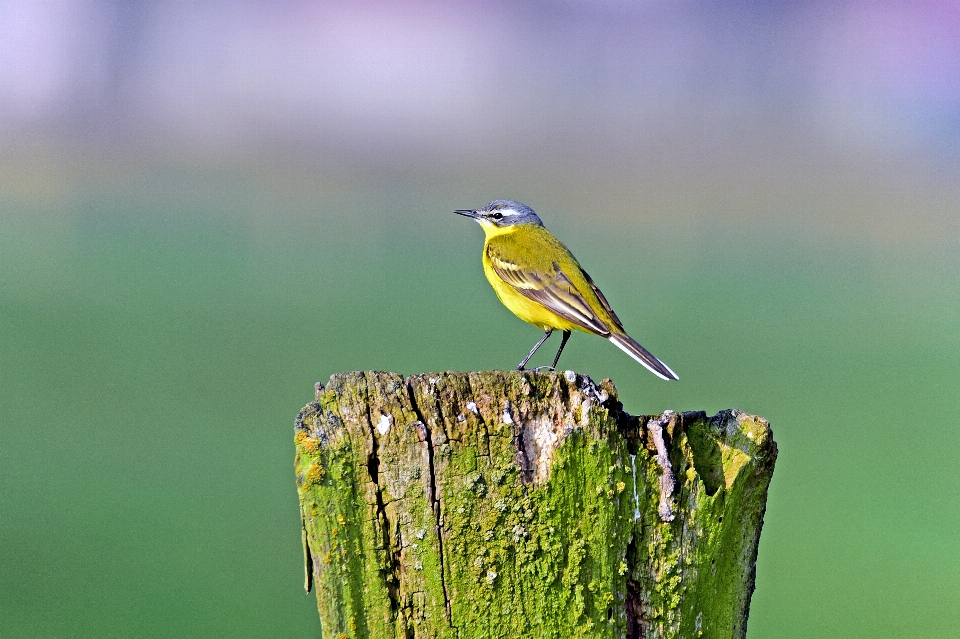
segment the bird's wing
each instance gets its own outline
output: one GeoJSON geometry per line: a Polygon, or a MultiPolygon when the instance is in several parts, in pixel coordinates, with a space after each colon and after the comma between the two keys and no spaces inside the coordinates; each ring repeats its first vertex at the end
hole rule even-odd
{"type": "MultiPolygon", "coordinates": [[[[487,248],[487,255],[494,271],[501,279],[527,298],[537,302],[561,317],[591,332],[607,337],[611,332],[555,261],[547,269],[520,265],[515,260],[511,260],[497,245],[490,243],[487,248]]],[[[605,308],[609,308],[602,296],[598,295],[605,308]]],[[[597,294],[597,288],[590,282],[597,294]]]]}
{"type": "Polygon", "coordinates": [[[617,327],[621,330],[623,330],[622,323],[611,307],[600,289],[596,286],[594,282],[587,272],[581,269],[582,273],[596,296],[617,327]]]}

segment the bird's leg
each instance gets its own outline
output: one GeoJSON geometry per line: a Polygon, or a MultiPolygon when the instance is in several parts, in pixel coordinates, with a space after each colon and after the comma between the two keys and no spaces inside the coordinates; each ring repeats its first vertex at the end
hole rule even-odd
{"type": "Polygon", "coordinates": [[[544,342],[549,338],[553,331],[553,329],[548,329],[545,333],[535,345],[525,358],[521,361],[516,370],[523,371],[525,366],[529,360],[544,342]]]}
{"type": "Polygon", "coordinates": [[[550,370],[555,370],[561,354],[567,341],[571,335],[571,330],[563,331],[562,340],[550,370]]]}

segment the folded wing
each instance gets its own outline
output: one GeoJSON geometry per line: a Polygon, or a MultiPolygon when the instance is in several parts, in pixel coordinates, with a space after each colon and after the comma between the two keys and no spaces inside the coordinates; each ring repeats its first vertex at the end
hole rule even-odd
{"type": "Polygon", "coordinates": [[[598,316],[555,261],[546,270],[521,265],[507,258],[491,244],[487,249],[488,258],[494,271],[501,279],[527,298],[537,302],[552,312],[590,332],[606,337],[610,335],[610,330],[598,316]]]}

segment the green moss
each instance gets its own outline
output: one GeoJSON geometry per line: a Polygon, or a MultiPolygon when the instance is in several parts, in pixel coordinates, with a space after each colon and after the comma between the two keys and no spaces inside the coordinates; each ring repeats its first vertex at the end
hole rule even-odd
{"type": "Polygon", "coordinates": [[[322,623],[326,636],[375,637],[621,637],[640,628],[646,636],[742,636],[752,582],[752,567],[775,450],[766,422],[729,412],[710,421],[703,416],[667,428],[677,484],[672,496],[677,516],[672,523],[657,518],[660,470],[647,447],[631,458],[631,442],[643,441],[640,422],[620,413],[613,386],[606,381],[599,389],[584,377],[568,380],[562,373],[486,373],[418,375],[406,380],[390,373],[352,373],[336,376],[298,418],[295,466],[308,551],[312,558],[322,623]]]}

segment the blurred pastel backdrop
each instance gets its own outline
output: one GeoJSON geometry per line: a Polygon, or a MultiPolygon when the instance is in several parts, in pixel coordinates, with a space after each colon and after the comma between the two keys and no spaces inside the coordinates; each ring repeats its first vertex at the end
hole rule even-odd
{"type": "Polygon", "coordinates": [[[781,449],[761,542],[748,637],[944,637],[960,625],[960,8],[957,2],[748,2],[569,0],[398,2],[0,0],[0,634],[4,637],[318,637],[314,596],[302,592],[300,528],[293,474],[292,418],[313,395],[313,383],[342,370],[382,369],[408,372],[512,368],[540,334],[502,308],[481,274],[481,229],[451,212],[501,197],[530,204],[585,264],[633,335],[681,375],[679,384],[658,381],[602,339],[574,335],[561,365],[616,382],[627,409],[635,413],[737,407],[769,418],[781,449]]]}

